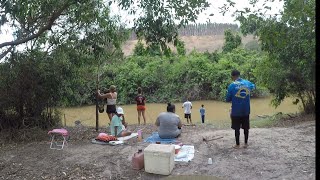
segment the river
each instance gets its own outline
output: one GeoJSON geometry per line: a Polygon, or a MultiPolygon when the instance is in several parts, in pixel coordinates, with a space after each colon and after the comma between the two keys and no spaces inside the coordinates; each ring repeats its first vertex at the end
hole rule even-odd
{"type": "MultiPolygon", "coordinates": [[[[192,119],[193,123],[200,123],[201,121],[199,110],[202,104],[206,110],[206,114],[205,123],[217,124],[226,123],[230,123],[229,111],[231,104],[219,101],[205,100],[207,101],[192,101],[193,108],[192,109],[192,119]]],[[[251,100],[251,111],[250,118],[252,119],[257,118],[257,115],[271,115],[275,114],[279,112],[286,113],[295,113],[301,111],[297,105],[292,104],[292,99],[285,99],[278,108],[275,108],[270,105],[271,98],[255,98],[251,100]]],[[[87,126],[91,126],[95,127],[96,121],[95,105],[89,106],[75,107],[69,108],[63,108],[59,110],[62,112],[62,117],[63,125],[65,122],[67,126],[73,126],[76,120],[80,120],[83,125],[87,126]]],[[[147,123],[154,123],[159,113],[166,111],[166,104],[162,103],[146,103],[146,115],[147,123]]],[[[137,113],[135,103],[130,105],[123,105],[121,106],[124,110],[126,121],[130,124],[137,124],[137,113]]],[[[182,106],[183,102],[177,102],[173,104],[175,104],[176,108],[176,112],[180,117],[183,123],[186,123],[186,119],[184,117],[183,110],[182,106]]],[[[99,113],[99,125],[100,127],[108,125],[109,120],[106,113],[99,113]]],[[[141,116],[141,123],[143,120],[141,116]]]]}

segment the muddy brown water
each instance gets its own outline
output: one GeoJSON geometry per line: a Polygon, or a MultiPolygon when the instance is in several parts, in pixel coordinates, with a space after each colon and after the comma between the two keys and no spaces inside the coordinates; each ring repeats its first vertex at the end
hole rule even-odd
{"type": "MultiPolygon", "coordinates": [[[[193,108],[192,109],[192,119],[193,123],[200,123],[201,121],[199,110],[202,104],[203,104],[206,110],[205,123],[218,124],[230,123],[229,111],[231,104],[219,101],[205,100],[207,101],[192,101],[193,108]]],[[[251,113],[250,118],[252,119],[257,118],[258,115],[273,115],[279,112],[286,113],[296,113],[300,111],[299,106],[292,104],[293,99],[285,99],[283,103],[276,109],[270,105],[271,98],[258,98],[254,99],[251,99],[251,113]]],[[[62,124],[66,123],[67,126],[74,126],[74,121],[79,120],[84,126],[91,126],[95,127],[96,119],[95,106],[93,105],[91,106],[84,106],[80,107],[64,108],[60,109],[62,113],[62,124]]],[[[157,117],[161,112],[166,111],[166,104],[162,103],[146,103],[146,114],[147,123],[154,123],[157,117]]],[[[130,124],[138,124],[136,107],[135,103],[130,105],[120,105],[124,110],[126,121],[130,124]]],[[[180,117],[183,123],[186,123],[182,106],[183,102],[177,102],[173,104],[175,104],[176,108],[176,112],[180,117]]],[[[109,121],[107,114],[104,112],[99,114],[99,126],[102,127],[107,125],[109,121]]],[[[143,120],[141,117],[141,123],[143,120]]]]}

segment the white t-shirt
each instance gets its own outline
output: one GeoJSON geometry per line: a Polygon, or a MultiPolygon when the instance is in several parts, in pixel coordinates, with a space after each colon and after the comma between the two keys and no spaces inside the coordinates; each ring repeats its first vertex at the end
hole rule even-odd
{"type": "Polygon", "coordinates": [[[182,106],[184,109],[184,113],[187,114],[191,114],[192,103],[189,101],[185,101],[187,102],[184,102],[182,106]]]}

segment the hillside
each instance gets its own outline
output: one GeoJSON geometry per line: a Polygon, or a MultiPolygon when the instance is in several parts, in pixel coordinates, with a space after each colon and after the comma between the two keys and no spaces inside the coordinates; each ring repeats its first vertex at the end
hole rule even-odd
{"type": "MultiPolygon", "coordinates": [[[[216,50],[221,50],[222,47],[224,42],[224,35],[208,35],[206,36],[183,36],[182,35],[181,40],[185,42],[187,53],[189,53],[194,49],[200,52],[204,52],[208,50],[209,52],[213,52],[216,50]]],[[[123,51],[125,55],[125,56],[132,55],[134,47],[138,41],[139,40],[128,40],[123,46],[123,51]]],[[[254,39],[253,35],[249,35],[245,37],[242,37],[242,44],[245,46],[248,42],[253,41],[257,41],[257,39],[254,39]]],[[[171,49],[175,52],[174,48],[171,49]]]]}

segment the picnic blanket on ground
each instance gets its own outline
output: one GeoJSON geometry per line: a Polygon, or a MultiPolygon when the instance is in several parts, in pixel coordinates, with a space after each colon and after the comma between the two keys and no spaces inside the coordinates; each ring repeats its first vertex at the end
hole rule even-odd
{"type": "Polygon", "coordinates": [[[93,139],[90,141],[94,144],[107,145],[115,145],[124,144],[124,142],[122,141],[118,141],[120,140],[116,141],[111,141],[107,142],[94,139],[93,139]]]}
{"type": "Polygon", "coordinates": [[[120,137],[117,138],[118,140],[123,141],[130,139],[134,137],[137,137],[138,135],[138,133],[132,133],[130,136],[120,137]]]}
{"type": "Polygon", "coordinates": [[[194,146],[192,145],[183,145],[180,150],[178,154],[175,155],[174,161],[187,162],[191,161],[194,157],[194,146]]]}
{"type": "Polygon", "coordinates": [[[152,132],[152,135],[145,139],[144,142],[155,143],[158,141],[162,143],[160,144],[168,144],[175,143],[177,142],[176,138],[174,139],[164,139],[160,138],[158,132],[154,132],[153,134],[152,132]]]}
{"type": "Polygon", "coordinates": [[[115,145],[124,144],[124,141],[132,138],[138,136],[138,133],[133,133],[129,136],[121,137],[116,138],[119,140],[115,141],[111,141],[105,142],[107,141],[101,141],[96,139],[92,139],[91,142],[95,144],[106,145],[115,145]]]}

